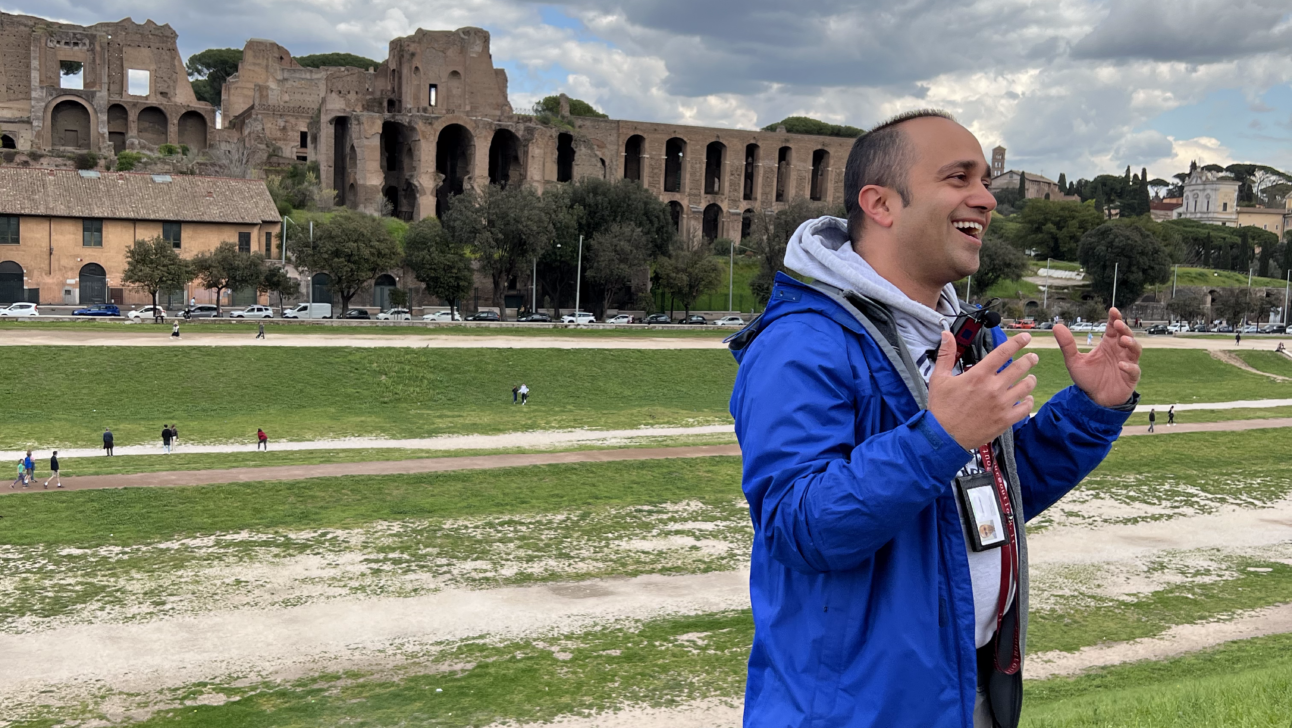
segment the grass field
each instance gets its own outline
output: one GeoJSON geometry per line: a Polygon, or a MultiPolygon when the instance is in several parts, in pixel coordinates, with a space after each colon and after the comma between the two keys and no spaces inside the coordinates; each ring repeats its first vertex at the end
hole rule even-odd
{"type": "MultiPolygon", "coordinates": [[[[265,325],[266,336],[283,334],[294,335],[375,336],[391,335],[408,336],[446,336],[618,338],[724,337],[734,332],[733,328],[708,326],[686,326],[623,328],[520,326],[501,327],[414,323],[394,325],[377,324],[329,325],[275,323],[271,321],[265,325]]],[[[121,320],[87,319],[83,321],[55,321],[35,319],[0,319],[0,332],[31,330],[67,330],[140,334],[153,333],[163,343],[171,335],[170,323],[156,325],[151,323],[131,324],[121,320]]],[[[256,335],[258,321],[203,320],[199,322],[181,322],[181,332],[256,335]]]]}
{"type": "Polygon", "coordinates": [[[1270,351],[1237,350],[1232,352],[1250,366],[1260,371],[1287,377],[1292,377],[1292,358],[1270,351]]]}
{"type": "MultiPolygon", "coordinates": [[[[1225,271],[1202,268],[1179,267],[1178,272],[1178,280],[1172,279],[1180,286],[1239,287],[1248,287],[1248,276],[1236,271],[1225,271]]],[[[1257,277],[1253,276],[1250,283],[1254,287],[1266,287],[1281,288],[1285,286],[1285,281],[1280,279],[1257,277]]],[[[1168,290],[1172,280],[1161,286],[1164,290],[1168,290]]]]}

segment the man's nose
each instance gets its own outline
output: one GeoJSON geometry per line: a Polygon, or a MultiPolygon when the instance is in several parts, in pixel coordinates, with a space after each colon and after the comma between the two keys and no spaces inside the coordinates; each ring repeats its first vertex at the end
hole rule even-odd
{"type": "Polygon", "coordinates": [[[995,196],[991,191],[983,182],[979,181],[974,187],[965,203],[969,207],[990,212],[996,209],[997,203],[995,196]]]}

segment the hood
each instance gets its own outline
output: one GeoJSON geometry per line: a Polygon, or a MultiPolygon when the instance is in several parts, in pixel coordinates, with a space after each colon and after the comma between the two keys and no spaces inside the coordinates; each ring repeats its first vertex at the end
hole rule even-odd
{"type": "Polygon", "coordinates": [[[923,353],[939,344],[941,332],[948,329],[959,309],[954,288],[949,283],[943,290],[936,310],[913,300],[875,271],[852,247],[845,219],[828,216],[805,221],[795,232],[788,243],[785,256],[785,266],[795,272],[844,290],[851,290],[882,304],[892,313],[900,334],[914,358],[919,359],[923,353]]]}

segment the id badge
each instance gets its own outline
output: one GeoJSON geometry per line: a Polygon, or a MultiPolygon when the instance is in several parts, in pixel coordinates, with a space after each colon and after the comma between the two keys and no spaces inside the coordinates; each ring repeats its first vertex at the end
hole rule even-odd
{"type": "Polygon", "coordinates": [[[973,551],[978,552],[1000,547],[1006,542],[1007,536],[1005,518],[993,475],[989,472],[982,472],[971,475],[956,477],[955,483],[962,506],[962,517],[970,537],[970,544],[973,551]]]}

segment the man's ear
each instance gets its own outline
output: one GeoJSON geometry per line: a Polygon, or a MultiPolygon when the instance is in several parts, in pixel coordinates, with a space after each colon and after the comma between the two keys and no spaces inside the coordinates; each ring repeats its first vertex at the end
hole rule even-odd
{"type": "Polygon", "coordinates": [[[867,185],[860,190],[858,197],[858,204],[860,209],[869,220],[882,227],[891,227],[894,223],[894,208],[900,207],[900,198],[895,191],[889,188],[877,185],[867,185]]]}

